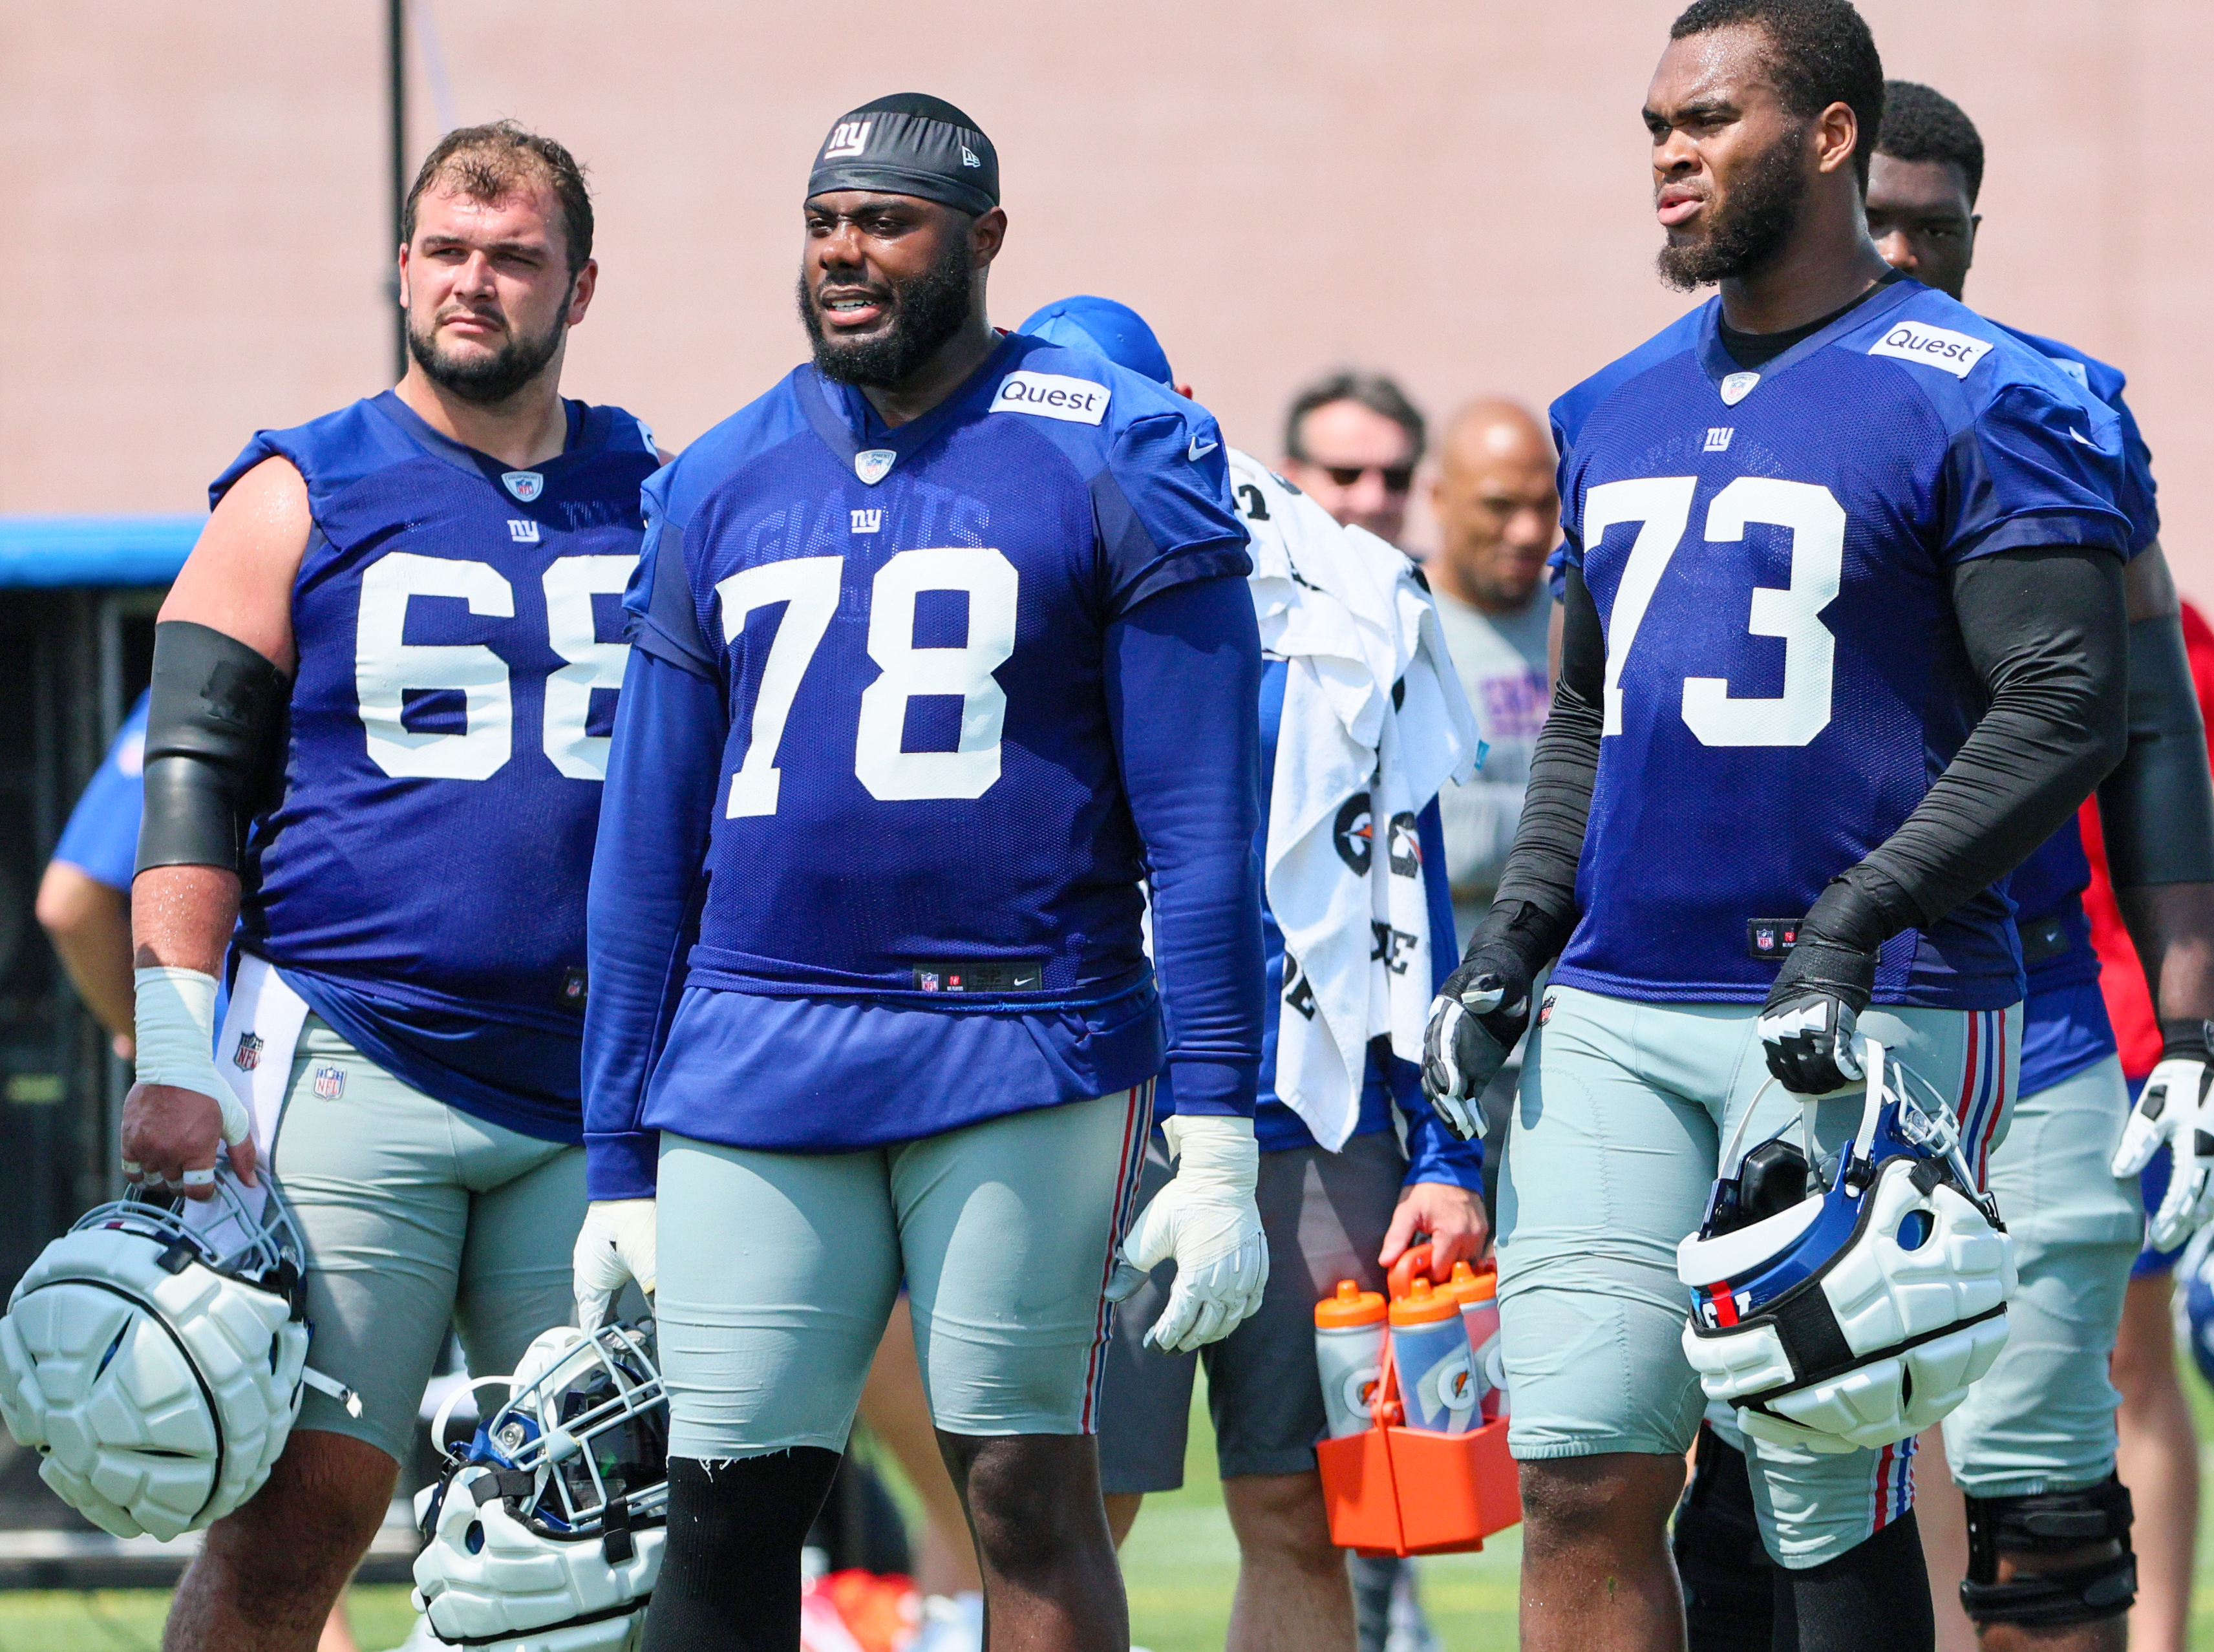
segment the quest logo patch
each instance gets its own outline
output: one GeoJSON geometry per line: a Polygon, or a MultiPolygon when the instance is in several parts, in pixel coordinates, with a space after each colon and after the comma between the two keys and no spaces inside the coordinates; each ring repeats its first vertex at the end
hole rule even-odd
{"type": "Polygon", "coordinates": [[[1870,346],[1869,354],[1888,356],[1942,370],[1962,380],[1993,347],[1993,343],[1968,334],[1904,319],[1888,329],[1879,341],[1870,346]]]}
{"type": "Polygon", "coordinates": [[[1015,371],[1003,380],[993,400],[991,412],[1024,413],[1094,425],[1101,424],[1111,397],[1111,390],[1102,384],[1070,376],[1024,370],[1015,371]]]}

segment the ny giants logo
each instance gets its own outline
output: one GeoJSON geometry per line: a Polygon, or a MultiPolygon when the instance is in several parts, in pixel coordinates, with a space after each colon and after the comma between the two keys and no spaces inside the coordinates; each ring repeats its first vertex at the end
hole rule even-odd
{"type": "Polygon", "coordinates": [[[841,121],[835,127],[823,152],[822,159],[849,158],[860,156],[864,152],[873,123],[864,121],[841,121]]]}

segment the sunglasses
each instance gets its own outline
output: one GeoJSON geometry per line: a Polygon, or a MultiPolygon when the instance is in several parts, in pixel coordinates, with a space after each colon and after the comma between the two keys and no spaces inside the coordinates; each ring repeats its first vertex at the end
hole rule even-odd
{"type": "Polygon", "coordinates": [[[1319,467],[1340,488],[1349,488],[1372,473],[1379,474],[1385,491],[1394,494],[1404,494],[1410,491],[1415,471],[1412,465],[1349,467],[1324,465],[1319,467]]]}

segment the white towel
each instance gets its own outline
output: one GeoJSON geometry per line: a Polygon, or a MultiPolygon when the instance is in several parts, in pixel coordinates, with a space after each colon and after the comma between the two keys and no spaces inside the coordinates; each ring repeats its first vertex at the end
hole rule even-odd
{"type": "MultiPolygon", "coordinates": [[[[217,1066],[251,1115],[258,1170],[256,1188],[241,1190],[248,1212],[258,1219],[263,1206],[265,1179],[270,1177],[273,1144],[289,1085],[295,1049],[309,1008],[272,966],[255,954],[242,953],[216,1049],[217,1066]]],[[[197,1228],[216,1219],[212,1205],[193,1204],[187,1215],[197,1228]]]]}
{"type": "Polygon", "coordinates": [[[1314,503],[1246,456],[1232,451],[1229,470],[1251,537],[1252,589],[1264,652],[1288,662],[1264,856],[1265,888],[1286,948],[1275,1087],[1326,1149],[1339,1149],[1357,1123],[1368,1041],[1384,1035],[1398,1057],[1417,1062],[1432,991],[1432,945],[1416,818],[1446,781],[1466,779],[1481,764],[1483,750],[1476,719],[1447,657],[1434,605],[1410,562],[1393,547],[1362,529],[1342,528],[1314,503]]]}

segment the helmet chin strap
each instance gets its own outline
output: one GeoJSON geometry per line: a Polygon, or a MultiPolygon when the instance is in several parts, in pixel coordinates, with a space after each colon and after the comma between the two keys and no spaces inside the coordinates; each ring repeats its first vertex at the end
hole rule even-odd
{"type": "MultiPolygon", "coordinates": [[[[1887,1062],[1885,1047],[1875,1038],[1863,1037],[1862,1060],[1866,1074],[1866,1090],[1861,1121],[1847,1164],[1841,1170],[1841,1176],[1851,1180],[1856,1186],[1864,1184],[1874,1172],[1873,1147],[1881,1112],[1887,1062]]],[[[1815,1102],[1810,1097],[1805,1104],[1808,1111],[1810,1134],[1812,1127],[1811,1112],[1815,1102]]]]}

